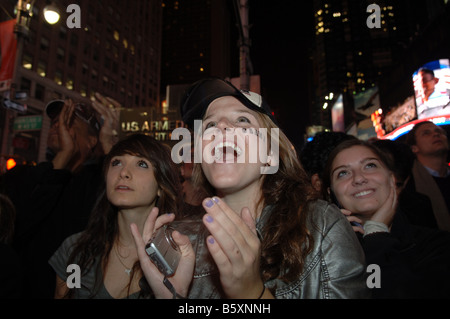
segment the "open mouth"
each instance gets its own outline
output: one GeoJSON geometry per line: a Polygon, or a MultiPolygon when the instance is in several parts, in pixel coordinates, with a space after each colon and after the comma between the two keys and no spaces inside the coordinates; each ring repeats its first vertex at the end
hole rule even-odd
{"type": "Polygon", "coordinates": [[[218,161],[222,161],[227,163],[232,162],[242,154],[242,150],[235,143],[226,141],[225,142],[221,142],[217,144],[214,148],[213,153],[214,158],[218,161]]]}

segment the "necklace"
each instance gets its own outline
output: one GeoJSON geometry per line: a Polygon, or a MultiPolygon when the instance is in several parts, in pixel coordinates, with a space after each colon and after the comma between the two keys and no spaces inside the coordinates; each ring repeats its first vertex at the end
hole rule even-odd
{"type": "Polygon", "coordinates": [[[118,250],[117,245],[114,245],[115,247],[114,246],[115,250],[114,248],[115,253],[118,258],[119,261],[125,269],[124,271],[129,277],[132,270],[132,268],[128,268],[124,263],[123,261],[122,263],[122,259],[119,253],[118,254],[118,250]]]}

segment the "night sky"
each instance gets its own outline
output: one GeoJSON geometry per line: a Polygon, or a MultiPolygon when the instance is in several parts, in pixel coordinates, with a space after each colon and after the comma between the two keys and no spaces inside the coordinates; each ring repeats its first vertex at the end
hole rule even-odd
{"type": "Polygon", "coordinates": [[[313,31],[312,1],[297,1],[249,0],[249,21],[251,25],[250,33],[251,43],[250,52],[254,73],[261,75],[261,84],[262,94],[273,110],[280,126],[297,148],[302,147],[306,125],[311,125],[309,118],[308,79],[310,78],[309,53],[313,31]]]}

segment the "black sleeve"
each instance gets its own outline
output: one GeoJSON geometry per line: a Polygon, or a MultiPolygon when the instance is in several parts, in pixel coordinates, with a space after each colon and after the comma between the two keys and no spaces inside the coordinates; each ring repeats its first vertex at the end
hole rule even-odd
{"type": "Polygon", "coordinates": [[[34,167],[26,166],[18,166],[6,174],[2,179],[2,188],[5,194],[10,197],[16,208],[16,223],[15,236],[16,240],[23,240],[43,221],[47,219],[49,214],[51,214],[57,202],[56,199],[59,198],[64,188],[70,180],[72,175],[70,171],[66,170],[54,170],[51,162],[44,162],[34,167]]]}

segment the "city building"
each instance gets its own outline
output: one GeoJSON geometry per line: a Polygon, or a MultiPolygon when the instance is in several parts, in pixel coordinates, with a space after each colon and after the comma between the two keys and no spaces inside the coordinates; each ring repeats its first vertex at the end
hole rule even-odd
{"type": "Polygon", "coordinates": [[[239,54],[236,35],[238,30],[232,21],[236,21],[233,2],[224,0],[200,0],[196,1],[162,0],[163,18],[161,68],[161,96],[163,100],[162,113],[180,119],[179,108],[180,101],[186,88],[194,82],[202,78],[212,76],[223,78],[230,78],[233,70],[238,71],[236,64],[239,54]]]}
{"type": "MultiPolygon", "coordinates": [[[[24,40],[22,51],[19,55],[14,82],[16,92],[26,92],[28,98],[15,101],[26,106],[26,112],[0,107],[0,130],[2,147],[1,154],[19,155],[28,162],[38,162],[45,159],[45,150],[48,131],[50,125],[48,117],[44,113],[45,106],[50,100],[69,98],[81,102],[89,103],[96,92],[114,98],[125,108],[157,108],[160,104],[160,76],[162,13],[161,1],[156,0],[144,1],[93,1],[83,0],[77,1],[81,22],[74,27],[73,19],[75,11],[68,10],[71,0],[53,1],[62,15],[58,23],[51,25],[44,21],[43,10],[49,2],[45,0],[36,0],[30,9],[32,13],[29,26],[29,34],[24,40]],[[21,123],[37,118],[40,124],[32,126],[19,126],[17,120],[21,123]]],[[[1,1],[0,22],[15,18],[16,0],[1,1]]],[[[4,98],[7,91],[0,92],[4,98]]]]}
{"type": "MultiPolygon", "coordinates": [[[[342,96],[344,129],[348,131],[353,126],[365,121],[365,126],[371,126],[370,113],[379,108],[383,108],[383,103],[387,103],[386,107],[394,106],[383,97],[384,90],[379,90],[380,81],[390,75],[393,68],[403,63],[403,57],[407,54],[411,44],[435,19],[442,12],[446,5],[445,0],[418,1],[399,0],[361,1],[314,0],[315,35],[313,48],[311,55],[313,66],[313,87],[311,107],[311,121],[313,125],[319,125],[331,129],[334,123],[332,108],[338,98],[342,96]],[[365,100],[362,104],[357,100],[365,100]]],[[[403,100],[408,97],[404,95],[403,100]]]]}
{"type": "Polygon", "coordinates": [[[220,1],[202,0],[190,2],[174,0],[163,0],[162,6],[163,12],[161,75],[162,90],[168,85],[192,83],[206,76],[229,77],[231,70],[231,56],[238,56],[237,42],[232,42],[230,37],[234,34],[232,28],[237,28],[230,23],[236,19],[232,16],[233,8],[230,1],[218,0],[220,1]]]}

